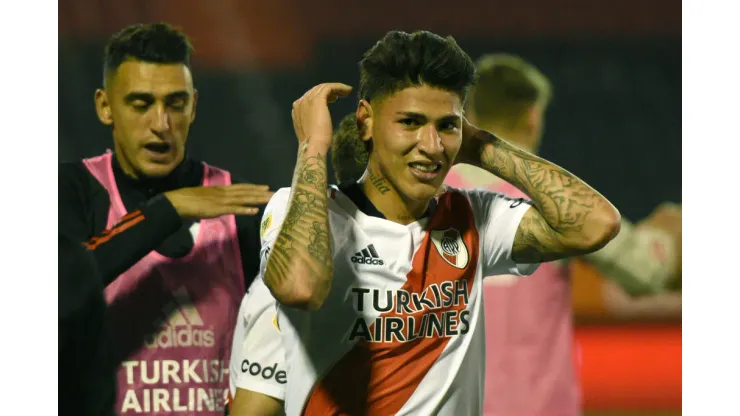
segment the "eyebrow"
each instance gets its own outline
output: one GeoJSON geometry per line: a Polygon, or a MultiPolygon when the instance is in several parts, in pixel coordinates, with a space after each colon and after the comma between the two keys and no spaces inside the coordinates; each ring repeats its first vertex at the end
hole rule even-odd
{"type": "MultiPolygon", "coordinates": [[[[415,119],[427,120],[427,118],[424,114],[408,111],[401,111],[396,114],[415,119]]],[[[454,115],[446,115],[439,119],[439,122],[443,122],[456,123],[460,121],[462,117],[452,114],[454,115]]]]}
{"type": "MultiPolygon", "coordinates": [[[[149,101],[153,101],[155,98],[154,94],[146,92],[139,92],[135,91],[130,93],[125,96],[124,100],[129,103],[138,100],[149,101]]],[[[167,100],[180,99],[185,98],[189,98],[190,96],[189,92],[183,90],[179,91],[176,91],[169,94],[164,98],[167,100]]]]}

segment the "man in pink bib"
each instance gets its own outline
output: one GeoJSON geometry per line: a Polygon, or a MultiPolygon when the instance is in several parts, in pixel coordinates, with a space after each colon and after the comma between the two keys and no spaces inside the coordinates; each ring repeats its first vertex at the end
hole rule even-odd
{"type": "MultiPolygon", "coordinates": [[[[228,361],[233,327],[245,289],[259,270],[259,206],[265,204],[272,194],[265,185],[236,184],[229,172],[192,159],[184,152],[189,129],[195,118],[197,98],[189,66],[192,47],[184,34],[165,24],[133,25],[114,35],[104,50],[104,86],[94,94],[99,121],[112,128],[115,152],[59,166],[59,229],[89,247],[102,279],[112,334],[117,373],[116,414],[176,415],[223,415],[228,386],[228,361]]],[[[60,381],[74,383],[75,374],[62,374],[60,381]]]]}

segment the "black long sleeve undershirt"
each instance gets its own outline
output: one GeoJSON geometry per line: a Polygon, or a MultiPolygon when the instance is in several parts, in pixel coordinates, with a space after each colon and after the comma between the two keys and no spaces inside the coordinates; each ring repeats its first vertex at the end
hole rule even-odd
{"type": "MultiPolygon", "coordinates": [[[[123,176],[114,161],[114,171],[121,196],[129,214],[110,229],[106,230],[110,199],[105,189],[87,170],[81,162],[59,164],[59,231],[86,243],[94,258],[104,286],[110,284],[115,278],[135,264],[148,253],[155,250],[166,256],[176,258],[184,256],[192,249],[193,241],[188,229],[192,224],[181,219],[172,205],[161,193],[168,190],[200,185],[202,181],[202,163],[186,159],[168,178],[155,183],[140,183],[123,176]]],[[[237,226],[246,288],[259,270],[259,216],[237,216],[237,226]]]]}

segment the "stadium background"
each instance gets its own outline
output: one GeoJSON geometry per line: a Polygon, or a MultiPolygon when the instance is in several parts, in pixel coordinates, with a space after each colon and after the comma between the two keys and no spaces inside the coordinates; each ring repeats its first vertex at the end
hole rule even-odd
{"type": "MultiPolygon", "coordinates": [[[[454,37],[474,59],[486,52],[503,51],[522,55],[540,68],[553,81],[555,97],[549,112],[541,155],[573,171],[607,196],[627,218],[637,222],[662,201],[681,202],[681,4],[676,0],[496,0],[492,1],[380,0],[369,2],[330,0],[206,0],[129,0],[125,1],[59,0],[59,160],[67,160],[99,154],[112,146],[110,132],[96,120],[92,93],[101,83],[103,45],[110,34],[131,23],[165,21],[183,28],[191,37],[197,52],[193,61],[196,86],[200,93],[197,121],[191,130],[188,146],[191,153],[242,177],[277,188],[289,184],[296,154],[290,114],[291,103],[313,85],[330,80],[358,85],[357,63],[363,52],[387,31],[425,29],[454,37]]],[[[649,317],[627,321],[611,315],[600,298],[599,280],[587,270],[576,279],[575,311],[579,322],[576,355],[580,362],[585,404],[589,415],[656,415],[681,414],[681,317],[657,322],[649,317]]],[[[331,107],[336,120],[354,108],[354,100],[344,100],[331,107]]]]}

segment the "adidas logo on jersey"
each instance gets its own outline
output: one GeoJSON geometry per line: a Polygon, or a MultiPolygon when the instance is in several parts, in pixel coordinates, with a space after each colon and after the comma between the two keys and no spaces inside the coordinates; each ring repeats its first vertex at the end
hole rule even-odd
{"type": "Polygon", "coordinates": [[[370,244],[364,249],[359,252],[355,253],[351,258],[351,262],[356,264],[379,265],[384,265],[384,262],[379,256],[375,249],[373,244],[370,244]]]}
{"type": "Polygon", "coordinates": [[[202,318],[193,304],[185,288],[181,287],[173,292],[174,300],[163,308],[167,318],[165,323],[158,322],[157,328],[162,329],[153,335],[144,342],[149,349],[161,348],[193,347],[213,347],[215,339],[215,334],[213,328],[206,328],[202,318]]]}

